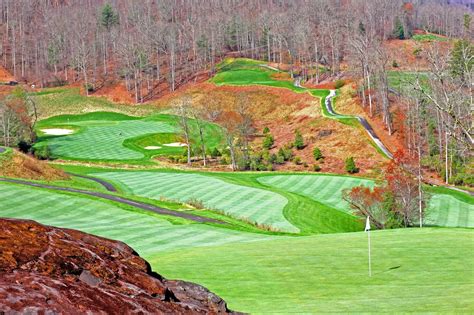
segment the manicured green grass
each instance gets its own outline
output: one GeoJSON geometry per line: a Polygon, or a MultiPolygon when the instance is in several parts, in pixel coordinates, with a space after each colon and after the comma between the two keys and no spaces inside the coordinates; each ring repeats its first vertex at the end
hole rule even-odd
{"type": "Polygon", "coordinates": [[[163,198],[183,202],[197,200],[203,203],[204,207],[222,211],[232,216],[242,218],[260,224],[267,225],[279,230],[289,232],[299,232],[298,228],[287,221],[283,214],[283,210],[287,202],[286,198],[278,194],[266,190],[229,183],[213,177],[199,174],[170,172],[118,172],[96,173],[92,175],[117,183],[122,189],[126,193],[158,200],[163,198]]]}
{"type": "Polygon", "coordinates": [[[307,175],[276,175],[274,176],[270,176],[262,177],[258,179],[261,183],[269,186],[273,186],[308,197],[339,210],[350,213],[351,212],[349,204],[341,198],[343,190],[362,185],[369,187],[373,187],[375,183],[371,180],[346,176],[307,175]]]}
{"type": "Polygon", "coordinates": [[[373,276],[369,279],[367,267],[367,234],[363,233],[332,234],[240,244],[234,244],[212,247],[161,252],[149,260],[165,277],[183,279],[202,284],[225,299],[231,309],[255,314],[262,313],[406,313],[413,312],[442,313],[470,313],[474,311],[474,278],[473,269],[474,253],[473,230],[426,228],[377,231],[371,233],[372,249],[373,276]]]}
{"type": "Polygon", "coordinates": [[[304,92],[306,89],[295,87],[291,80],[277,80],[271,77],[272,74],[278,72],[262,66],[266,63],[248,59],[240,58],[238,59],[227,59],[218,67],[219,71],[210,81],[218,85],[234,85],[238,86],[253,85],[260,85],[285,88],[298,92],[304,92]]]}
{"type": "Polygon", "coordinates": [[[171,222],[163,217],[148,212],[125,208],[122,205],[72,194],[65,194],[47,190],[10,184],[0,183],[0,217],[31,219],[44,224],[75,229],[105,237],[122,241],[133,247],[140,255],[149,256],[163,250],[190,247],[212,246],[232,242],[244,242],[268,239],[276,236],[267,235],[260,233],[249,233],[227,228],[194,223],[180,219],[171,219],[171,222]]]}
{"type": "MultiPolygon", "coordinates": [[[[374,187],[374,181],[355,177],[343,176],[317,175],[275,175],[257,178],[263,184],[275,187],[301,195],[306,196],[333,208],[350,213],[351,210],[347,202],[342,199],[342,191],[360,185],[374,187]]],[[[426,210],[425,224],[433,226],[452,227],[474,227],[474,197],[467,194],[440,188],[426,188],[432,197],[426,210]]]]}
{"type": "MultiPolygon", "coordinates": [[[[48,145],[56,158],[91,161],[145,161],[157,155],[180,155],[184,152],[182,147],[168,147],[163,145],[173,142],[181,142],[182,138],[178,134],[180,130],[176,116],[163,114],[154,115],[143,118],[127,116],[123,114],[108,112],[95,112],[83,115],[66,115],[52,117],[39,122],[36,129],[40,137],[37,146],[48,145]],[[46,136],[40,130],[49,128],[63,128],[75,130],[74,134],[62,136],[46,136]],[[162,146],[156,150],[146,150],[146,146],[162,146]]],[[[206,138],[206,147],[211,148],[219,146],[223,143],[222,129],[217,125],[209,123],[204,123],[204,134],[206,138]]],[[[199,143],[197,125],[195,121],[190,120],[192,146],[199,143]]]]}

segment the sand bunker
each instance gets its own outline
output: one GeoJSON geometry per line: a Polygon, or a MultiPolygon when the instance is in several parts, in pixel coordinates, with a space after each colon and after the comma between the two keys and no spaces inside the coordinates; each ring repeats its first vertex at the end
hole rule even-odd
{"type": "Polygon", "coordinates": [[[73,133],[74,131],[69,129],[65,129],[53,128],[51,129],[41,129],[42,132],[47,135],[68,135],[73,133]]]}
{"type": "Polygon", "coordinates": [[[178,142],[173,143],[163,144],[164,146],[171,147],[183,147],[187,146],[187,144],[178,142]]]}
{"type": "Polygon", "coordinates": [[[148,150],[154,150],[161,149],[161,146],[146,146],[145,149],[148,150]]]}

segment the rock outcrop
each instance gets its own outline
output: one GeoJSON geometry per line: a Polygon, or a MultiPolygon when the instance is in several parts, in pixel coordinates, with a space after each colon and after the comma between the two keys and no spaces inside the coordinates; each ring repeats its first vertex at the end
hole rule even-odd
{"type": "Polygon", "coordinates": [[[93,236],[79,231],[46,226],[27,220],[0,219],[0,314],[20,313],[37,314],[154,314],[167,313],[192,314],[201,313],[212,314],[229,313],[225,301],[202,286],[182,281],[167,280],[151,270],[150,265],[128,246],[124,243],[93,236]]]}

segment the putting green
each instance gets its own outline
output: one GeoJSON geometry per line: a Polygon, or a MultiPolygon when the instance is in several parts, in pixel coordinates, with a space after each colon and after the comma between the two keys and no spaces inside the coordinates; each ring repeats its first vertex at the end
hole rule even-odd
{"type": "Polygon", "coordinates": [[[62,194],[44,189],[26,187],[10,184],[0,183],[0,217],[30,219],[35,220],[43,224],[75,229],[108,238],[122,241],[133,247],[140,255],[147,257],[160,251],[169,249],[220,245],[229,242],[237,243],[268,239],[275,236],[242,232],[224,228],[217,228],[203,224],[193,223],[177,225],[157,216],[141,212],[126,210],[115,204],[85,197],[67,194],[62,194]]]}
{"type": "Polygon", "coordinates": [[[367,233],[347,233],[300,237],[242,244],[232,244],[220,246],[162,252],[151,258],[151,262],[165,277],[183,279],[202,284],[225,299],[231,309],[255,314],[282,313],[408,313],[415,312],[438,313],[472,313],[474,309],[474,264],[474,235],[473,230],[424,228],[376,231],[371,232],[372,248],[373,276],[369,279],[367,265],[367,233]]]}
{"type": "Polygon", "coordinates": [[[246,219],[256,223],[267,225],[282,231],[296,232],[300,230],[285,219],[282,211],[287,203],[286,198],[276,193],[261,189],[233,184],[208,176],[197,174],[169,172],[144,172],[119,172],[95,173],[91,175],[115,182],[126,192],[139,196],[155,199],[163,198],[185,202],[192,200],[199,200],[208,208],[222,211],[235,217],[246,219]]]}

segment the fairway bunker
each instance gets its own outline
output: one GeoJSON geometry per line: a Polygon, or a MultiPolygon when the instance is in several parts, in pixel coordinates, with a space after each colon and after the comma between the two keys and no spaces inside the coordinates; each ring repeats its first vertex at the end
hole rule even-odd
{"type": "Polygon", "coordinates": [[[41,129],[42,132],[47,135],[68,135],[73,133],[74,131],[70,129],[50,128],[52,129],[41,129]]]}
{"type": "Polygon", "coordinates": [[[157,150],[163,148],[160,146],[147,146],[143,149],[150,150],[157,150]]]}
{"type": "Polygon", "coordinates": [[[186,147],[187,145],[187,144],[179,142],[175,142],[173,143],[163,144],[164,146],[171,147],[186,147]]]}

